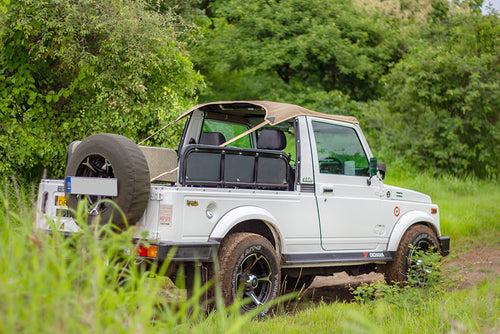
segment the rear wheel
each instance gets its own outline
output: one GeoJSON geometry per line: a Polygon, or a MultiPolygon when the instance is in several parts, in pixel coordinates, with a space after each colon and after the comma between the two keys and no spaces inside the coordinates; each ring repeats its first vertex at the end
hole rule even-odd
{"type": "Polygon", "coordinates": [[[412,268],[418,267],[418,265],[415,261],[414,255],[417,250],[426,251],[439,251],[439,245],[438,240],[433,230],[429,227],[425,225],[414,225],[407,230],[403,236],[394,257],[394,261],[385,265],[383,269],[386,281],[389,283],[394,283],[403,284],[407,282],[409,269],[412,268]]]}
{"type": "Polygon", "coordinates": [[[226,305],[230,305],[238,298],[248,299],[248,303],[242,306],[242,311],[248,311],[272,300],[278,296],[280,284],[280,270],[278,257],[272,244],[265,237],[252,233],[236,233],[227,237],[223,242],[219,251],[219,258],[220,268],[219,281],[223,299],[226,305]]]}

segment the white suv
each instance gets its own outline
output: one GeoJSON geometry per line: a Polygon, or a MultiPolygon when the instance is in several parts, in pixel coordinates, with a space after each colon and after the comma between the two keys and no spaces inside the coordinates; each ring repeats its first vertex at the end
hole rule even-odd
{"type": "Polygon", "coordinates": [[[425,194],[384,184],[385,165],[378,164],[355,118],[314,112],[295,105],[264,101],[232,101],[209,103],[193,107],[177,119],[187,119],[178,151],[164,148],[141,146],[122,136],[110,134],[98,134],[70,144],[65,180],[41,180],[39,191],[37,224],[42,230],[54,226],[67,233],[77,233],[79,229],[68,208],[75,208],[78,201],[85,197],[89,203],[89,219],[124,226],[122,218],[104,198],[111,198],[121,207],[130,224],[135,224],[139,256],[162,262],[171,248],[176,248],[172,266],[184,265],[187,273],[188,292],[191,288],[194,268],[199,265],[204,279],[213,278],[212,264],[218,262],[218,280],[226,303],[232,303],[239,291],[251,301],[243,308],[249,309],[275,298],[280,292],[307,286],[316,275],[326,275],[345,270],[354,274],[379,270],[384,272],[388,281],[405,282],[414,248],[439,251],[445,256],[449,251],[449,238],[441,235],[438,206],[425,194]],[[146,233],[147,240],[140,239],[146,233]]]}

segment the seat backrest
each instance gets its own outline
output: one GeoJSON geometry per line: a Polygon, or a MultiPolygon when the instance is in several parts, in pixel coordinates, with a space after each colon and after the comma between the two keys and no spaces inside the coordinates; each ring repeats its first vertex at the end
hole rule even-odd
{"type": "Polygon", "coordinates": [[[260,133],[257,142],[257,149],[277,150],[281,150],[285,149],[286,145],[286,137],[283,131],[276,129],[263,129],[260,133]]]}
{"type": "Polygon", "coordinates": [[[225,188],[243,188],[285,190],[289,189],[289,183],[290,177],[288,156],[282,152],[274,150],[246,149],[231,147],[219,147],[207,145],[187,145],[182,152],[179,161],[179,182],[184,186],[220,187],[225,188]]]}
{"type": "Polygon", "coordinates": [[[200,137],[199,144],[206,145],[219,146],[226,142],[226,138],[225,137],[222,133],[218,132],[204,132],[206,133],[202,133],[200,137]]]}

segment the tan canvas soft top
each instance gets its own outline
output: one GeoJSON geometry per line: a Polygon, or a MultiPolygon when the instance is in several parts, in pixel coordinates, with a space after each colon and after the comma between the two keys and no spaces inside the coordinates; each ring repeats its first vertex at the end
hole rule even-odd
{"type": "Polygon", "coordinates": [[[326,114],[309,110],[303,107],[292,104],[286,103],[267,101],[221,101],[217,102],[212,102],[198,105],[193,107],[178,117],[177,121],[189,115],[195,110],[199,109],[203,111],[215,111],[213,112],[229,111],[234,114],[247,115],[264,116],[266,123],[273,125],[292,119],[298,116],[311,116],[333,120],[355,124],[359,124],[358,120],[354,117],[350,116],[326,114]]]}

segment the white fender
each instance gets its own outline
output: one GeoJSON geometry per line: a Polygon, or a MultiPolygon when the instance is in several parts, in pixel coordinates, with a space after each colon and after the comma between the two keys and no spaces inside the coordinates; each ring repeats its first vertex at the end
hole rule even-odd
{"type": "Polygon", "coordinates": [[[250,220],[261,220],[269,227],[273,234],[273,236],[276,241],[277,251],[281,250],[282,242],[282,237],[277,227],[277,220],[267,210],[253,206],[243,206],[232,209],[223,216],[220,219],[215,226],[210,235],[209,239],[219,240],[225,237],[228,232],[236,225],[239,223],[250,220]]]}
{"type": "Polygon", "coordinates": [[[429,214],[425,212],[421,211],[410,211],[402,216],[397,222],[391,233],[389,241],[387,251],[396,251],[403,235],[407,230],[411,226],[415,224],[420,222],[424,222],[432,225],[434,230],[437,231],[437,235],[439,238],[440,229],[439,222],[429,214]]]}

